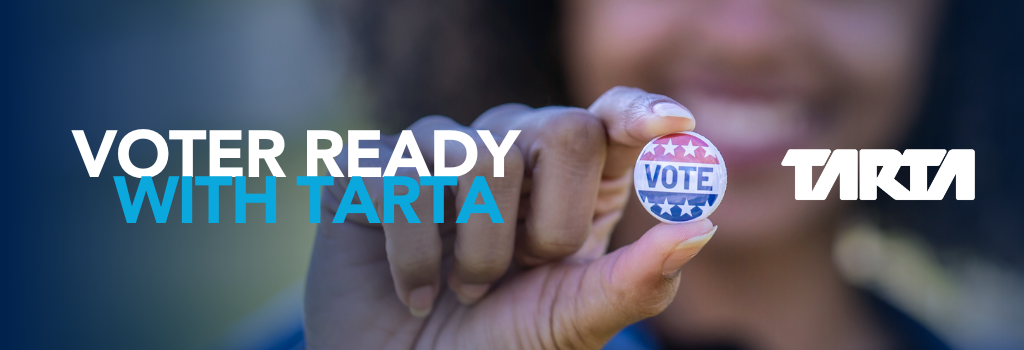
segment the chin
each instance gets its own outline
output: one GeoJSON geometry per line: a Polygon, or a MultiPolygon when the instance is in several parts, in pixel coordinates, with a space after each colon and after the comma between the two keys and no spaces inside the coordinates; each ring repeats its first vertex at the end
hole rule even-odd
{"type": "Polygon", "coordinates": [[[716,235],[715,239],[718,244],[735,249],[747,247],[762,249],[765,245],[789,244],[808,239],[808,235],[829,234],[823,231],[832,226],[842,207],[837,197],[821,201],[798,201],[794,199],[794,185],[793,174],[779,164],[774,171],[746,172],[733,172],[730,167],[729,187],[719,208],[710,216],[710,220],[719,226],[721,234],[716,235]]]}

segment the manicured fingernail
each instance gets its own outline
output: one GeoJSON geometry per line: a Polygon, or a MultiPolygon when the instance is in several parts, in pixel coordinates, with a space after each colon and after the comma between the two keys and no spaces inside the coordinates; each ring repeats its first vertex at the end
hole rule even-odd
{"type": "Polygon", "coordinates": [[[434,286],[423,286],[415,289],[410,292],[408,297],[410,313],[414,316],[420,318],[426,317],[432,310],[434,298],[434,286]]]}
{"type": "Polygon", "coordinates": [[[489,289],[489,284],[462,284],[456,294],[459,301],[464,304],[469,305],[474,303],[480,299],[489,289]]]}
{"type": "Polygon", "coordinates": [[[669,102],[660,102],[652,107],[653,112],[658,116],[667,117],[682,117],[691,119],[695,119],[693,115],[689,110],[682,106],[675,103],[669,102]]]}
{"type": "Polygon", "coordinates": [[[717,230],[718,226],[716,225],[708,232],[699,236],[692,237],[678,244],[663,264],[663,275],[668,276],[673,276],[678,273],[682,266],[697,254],[713,236],[717,230]]]}

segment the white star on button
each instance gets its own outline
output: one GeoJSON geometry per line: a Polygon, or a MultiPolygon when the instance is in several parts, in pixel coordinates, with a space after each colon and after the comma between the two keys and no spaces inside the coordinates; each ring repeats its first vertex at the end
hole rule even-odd
{"type": "Polygon", "coordinates": [[[642,201],[642,206],[643,204],[644,208],[650,210],[654,204],[655,203],[649,202],[647,197],[644,197],[642,201]]]}
{"type": "Polygon", "coordinates": [[[685,150],[684,156],[688,155],[692,155],[696,157],[695,153],[696,149],[700,147],[701,146],[696,146],[692,145],[692,141],[689,141],[688,145],[684,146],[680,146],[685,150]]]}
{"type": "Polygon", "coordinates": [[[667,201],[667,197],[664,202],[664,204],[655,204],[660,207],[660,213],[658,214],[664,214],[667,210],[671,216],[671,209],[676,205],[669,204],[667,201]]]}
{"type": "Polygon", "coordinates": [[[697,206],[702,210],[702,213],[706,213],[710,212],[712,206],[710,204],[710,197],[705,203],[705,204],[697,206]]]}
{"type": "Polygon", "coordinates": [[[654,152],[656,149],[658,145],[656,144],[651,143],[646,146],[641,154],[651,153],[651,154],[656,156],[656,153],[654,152]]]}
{"type": "Polygon", "coordinates": [[[687,204],[687,200],[684,199],[684,203],[681,205],[676,205],[682,209],[682,211],[681,215],[684,214],[688,214],[692,216],[692,211],[695,207],[695,206],[687,204]]]}
{"type": "Polygon", "coordinates": [[[670,138],[667,144],[661,144],[661,145],[664,149],[664,154],[670,154],[675,155],[675,149],[680,146],[676,145],[673,145],[671,140],[670,138]]]}
{"type": "Polygon", "coordinates": [[[705,153],[705,158],[710,157],[714,157],[713,153],[714,154],[715,153],[711,147],[704,146],[703,148],[705,153]]]}

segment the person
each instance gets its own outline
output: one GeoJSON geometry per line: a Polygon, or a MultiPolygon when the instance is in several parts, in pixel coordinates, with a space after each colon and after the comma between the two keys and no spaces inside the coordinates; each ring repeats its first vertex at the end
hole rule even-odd
{"type": "MultiPolygon", "coordinates": [[[[470,349],[499,348],[661,348],[848,349],[947,348],[932,333],[888,304],[846,283],[831,262],[831,249],[836,230],[852,206],[834,194],[824,201],[795,201],[792,169],[778,165],[788,148],[895,148],[906,136],[919,106],[942,4],[933,0],[884,1],[727,0],[723,1],[566,0],[560,3],[535,1],[486,3],[450,1],[429,5],[411,1],[327,3],[348,17],[343,22],[359,44],[353,50],[367,57],[359,63],[373,97],[373,115],[414,133],[425,156],[432,157],[432,130],[489,130],[499,138],[510,130],[523,130],[504,161],[505,178],[490,175],[492,159],[484,159],[446,193],[445,224],[408,224],[397,214],[395,224],[370,224],[359,214],[349,215],[344,223],[330,223],[349,179],[341,178],[323,193],[323,211],[307,279],[305,306],[305,339],[308,349],[375,348],[470,349]],[[730,172],[729,189],[711,220],[677,225],[659,224],[632,195],[632,167],[642,146],[657,135],[696,129],[719,147],[730,172]],[[486,176],[505,222],[494,224],[483,215],[455,225],[453,212],[464,200],[473,175],[486,176]]],[[[412,207],[420,217],[432,217],[432,194],[424,190],[412,207]]],[[[381,182],[365,178],[372,199],[380,211],[381,182]]],[[[372,146],[389,155],[397,137],[387,136],[372,146]]],[[[465,154],[449,146],[444,155],[457,164],[465,154]]],[[[345,153],[337,161],[345,171],[345,153]]]]}

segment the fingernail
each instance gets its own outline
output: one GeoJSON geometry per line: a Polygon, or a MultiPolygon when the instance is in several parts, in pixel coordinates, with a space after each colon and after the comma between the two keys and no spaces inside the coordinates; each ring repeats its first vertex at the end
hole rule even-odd
{"type": "Polygon", "coordinates": [[[683,265],[687,262],[699,252],[717,231],[718,226],[716,224],[709,232],[696,237],[692,237],[678,244],[673,251],[665,261],[663,265],[663,274],[667,277],[673,276],[677,274],[683,265]]]}
{"type": "Polygon", "coordinates": [[[464,304],[469,305],[474,303],[480,299],[489,289],[489,284],[462,284],[456,294],[459,301],[464,304]]]}
{"type": "Polygon", "coordinates": [[[522,265],[527,266],[533,266],[540,265],[548,261],[547,260],[527,255],[519,255],[519,261],[522,265]]]}
{"type": "Polygon", "coordinates": [[[434,286],[423,286],[415,289],[410,292],[408,297],[410,313],[414,316],[420,318],[426,317],[432,310],[434,298],[434,286]]]}
{"type": "Polygon", "coordinates": [[[682,117],[691,119],[695,119],[693,115],[689,110],[682,106],[675,103],[669,102],[660,102],[652,107],[654,114],[663,117],[682,117]]]}

